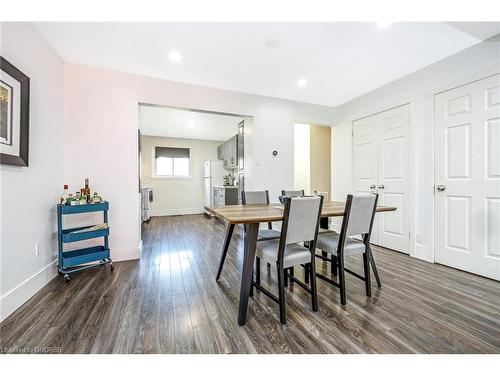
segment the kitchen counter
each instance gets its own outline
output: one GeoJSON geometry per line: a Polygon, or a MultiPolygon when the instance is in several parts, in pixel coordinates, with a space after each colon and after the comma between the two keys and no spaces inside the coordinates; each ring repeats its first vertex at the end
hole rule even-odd
{"type": "Polygon", "coordinates": [[[239,202],[239,191],[237,186],[228,186],[221,185],[217,186],[213,186],[213,201],[216,206],[229,205],[237,205],[239,202]]]}

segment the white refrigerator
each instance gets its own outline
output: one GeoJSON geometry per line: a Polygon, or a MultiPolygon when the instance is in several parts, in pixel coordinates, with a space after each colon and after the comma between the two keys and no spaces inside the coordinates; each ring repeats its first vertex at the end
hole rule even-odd
{"type": "Polygon", "coordinates": [[[203,175],[203,181],[204,187],[203,192],[204,196],[203,198],[204,206],[211,206],[214,204],[213,199],[213,186],[223,186],[223,176],[225,172],[222,160],[209,160],[204,162],[203,175]]]}

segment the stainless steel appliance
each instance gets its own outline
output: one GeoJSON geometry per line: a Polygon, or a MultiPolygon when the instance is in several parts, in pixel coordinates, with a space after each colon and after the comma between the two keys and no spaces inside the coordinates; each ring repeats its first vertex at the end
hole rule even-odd
{"type": "Polygon", "coordinates": [[[213,187],[217,185],[221,185],[223,180],[223,176],[225,171],[223,167],[223,162],[220,160],[209,160],[205,161],[203,171],[203,185],[204,183],[203,194],[204,194],[203,201],[204,206],[214,206],[213,195],[213,187]]]}
{"type": "Polygon", "coordinates": [[[141,222],[149,221],[150,219],[150,202],[154,201],[153,200],[153,196],[151,187],[143,187],[141,190],[141,222]]]}

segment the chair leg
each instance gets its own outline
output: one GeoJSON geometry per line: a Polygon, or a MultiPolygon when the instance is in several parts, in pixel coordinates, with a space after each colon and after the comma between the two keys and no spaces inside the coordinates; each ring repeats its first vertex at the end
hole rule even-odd
{"type": "Polygon", "coordinates": [[[365,283],[366,295],[371,298],[371,279],[370,272],[371,274],[370,267],[369,259],[369,255],[365,250],[365,253],[363,253],[364,275],[365,279],[365,283]]]}
{"type": "Polygon", "coordinates": [[[338,273],[337,272],[338,267],[337,262],[337,257],[334,255],[332,255],[331,258],[331,272],[332,276],[337,277],[338,273]]]}
{"type": "Polygon", "coordinates": [[[316,255],[312,254],[311,262],[309,266],[308,267],[309,272],[310,270],[311,286],[311,293],[312,305],[312,309],[313,313],[318,311],[317,290],[316,278],[315,261],[315,256],[316,255]]]}
{"type": "Polygon", "coordinates": [[[378,272],[370,245],[367,245],[367,252],[369,252],[369,260],[371,264],[377,284],[378,288],[382,287],[381,286],[381,281],[378,272]]]}
{"type": "Polygon", "coordinates": [[[288,279],[289,269],[284,269],[284,287],[287,288],[289,283],[288,284],[288,279]]]}
{"type": "Polygon", "coordinates": [[[338,278],[340,293],[341,301],[341,303],[344,307],[346,304],[346,293],[345,280],[344,261],[342,256],[341,255],[338,259],[338,278]]]}
{"type": "Polygon", "coordinates": [[[286,273],[285,275],[286,270],[278,265],[278,282],[279,298],[280,320],[281,324],[286,324],[285,299],[285,284],[284,284],[286,277],[286,273]]]}
{"type": "MultiPolygon", "coordinates": [[[[293,277],[294,277],[294,267],[290,267],[292,268],[289,268],[289,275],[293,277]]],[[[293,280],[291,278],[290,280],[290,284],[293,284],[293,280]]]]}
{"type": "Polygon", "coordinates": [[[270,263],[267,263],[267,268],[270,269],[271,265],[270,263]]]}
{"type": "Polygon", "coordinates": [[[310,268],[309,264],[305,264],[304,267],[304,280],[305,284],[309,284],[310,275],[309,266],[310,268]]]}

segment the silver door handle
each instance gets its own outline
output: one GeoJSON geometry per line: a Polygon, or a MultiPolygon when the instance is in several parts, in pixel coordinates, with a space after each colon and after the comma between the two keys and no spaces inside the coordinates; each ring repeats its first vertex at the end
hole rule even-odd
{"type": "Polygon", "coordinates": [[[385,185],[381,184],[383,185],[379,185],[378,188],[383,190],[385,187],[385,185]]]}
{"type": "Polygon", "coordinates": [[[437,190],[441,192],[446,190],[446,186],[444,185],[438,185],[437,188],[437,190]]]}
{"type": "Polygon", "coordinates": [[[372,184],[372,186],[371,184],[369,188],[372,189],[376,189],[376,185],[374,184],[372,184]]]}

